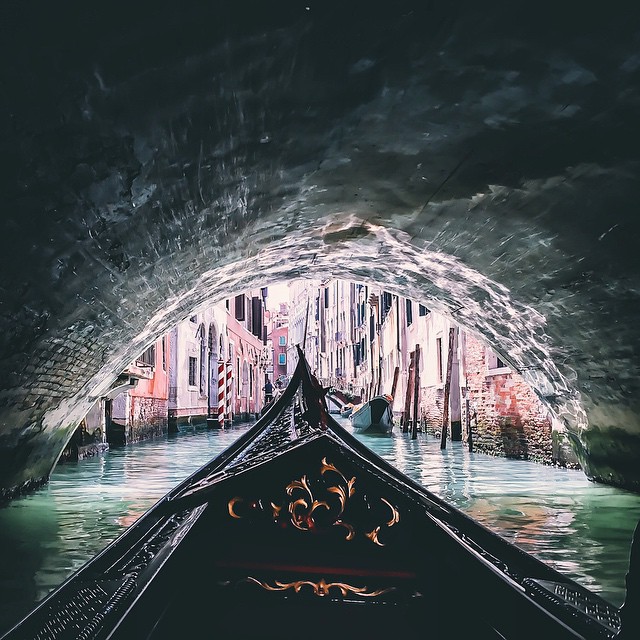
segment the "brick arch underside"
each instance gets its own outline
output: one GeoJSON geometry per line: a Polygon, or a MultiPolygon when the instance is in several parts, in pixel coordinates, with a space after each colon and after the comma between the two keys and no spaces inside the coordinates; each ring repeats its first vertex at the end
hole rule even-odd
{"type": "Polygon", "coordinates": [[[640,101],[634,43],[635,16],[563,15],[556,6],[551,26],[540,5],[524,24],[515,11],[482,12],[464,3],[399,3],[363,14],[317,9],[293,2],[289,13],[261,10],[244,20],[241,3],[214,15],[204,8],[177,11],[163,6],[147,16],[135,7],[122,22],[113,3],[87,14],[81,3],[52,31],[44,28],[56,15],[8,13],[2,56],[8,91],[3,92],[2,150],[10,165],[1,175],[4,213],[0,221],[0,492],[6,496],[46,479],[62,447],[92,402],[108,389],[117,373],[152,340],[198,307],[247,289],[301,277],[339,277],[384,285],[390,291],[419,300],[482,336],[525,376],[569,430],[586,474],[593,478],[638,490],[640,483],[640,343],[636,205],[640,195],[636,109],[640,101]]]}

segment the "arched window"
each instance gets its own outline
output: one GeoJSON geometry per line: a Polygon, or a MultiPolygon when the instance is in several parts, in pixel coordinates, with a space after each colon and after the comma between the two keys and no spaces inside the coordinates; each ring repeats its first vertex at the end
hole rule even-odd
{"type": "Polygon", "coordinates": [[[207,362],[206,353],[206,345],[204,324],[201,324],[198,330],[199,338],[200,355],[199,364],[200,364],[199,371],[199,391],[201,395],[205,395],[207,388],[206,363],[207,362]]]}
{"type": "Polygon", "coordinates": [[[218,344],[217,333],[215,325],[212,322],[209,326],[208,342],[208,346],[211,357],[216,361],[218,357],[218,344]]]}
{"type": "Polygon", "coordinates": [[[241,393],[241,397],[246,398],[248,394],[249,382],[249,371],[248,364],[245,360],[242,364],[242,380],[241,393]]]}

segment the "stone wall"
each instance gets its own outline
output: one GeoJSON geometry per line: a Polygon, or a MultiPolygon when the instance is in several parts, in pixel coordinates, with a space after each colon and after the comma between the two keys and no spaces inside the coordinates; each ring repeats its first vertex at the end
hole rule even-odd
{"type": "Polygon", "coordinates": [[[134,397],[131,398],[131,420],[127,436],[127,443],[133,443],[159,436],[168,431],[168,400],[150,397],[134,397]]]}
{"type": "MultiPolygon", "coordinates": [[[[493,455],[572,467],[580,466],[568,443],[564,432],[553,429],[549,412],[526,381],[517,373],[505,368],[500,369],[498,373],[489,374],[485,344],[471,336],[467,336],[465,358],[468,387],[469,410],[474,450],[493,455]]],[[[421,422],[423,431],[435,437],[441,437],[444,401],[444,386],[431,386],[421,388],[421,422]]],[[[463,396],[462,411],[463,435],[466,442],[467,404],[463,396]]]]}
{"type": "Polygon", "coordinates": [[[444,399],[444,389],[436,387],[427,387],[421,389],[421,417],[422,427],[426,433],[439,437],[441,435],[443,415],[444,399]]]}
{"type": "Polygon", "coordinates": [[[466,351],[465,358],[474,450],[494,455],[530,460],[548,464],[555,462],[553,455],[552,428],[549,412],[542,404],[532,389],[519,374],[505,368],[495,369],[496,373],[490,374],[487,361],[485,344],[469,334],[466,339],[466,351]]]}

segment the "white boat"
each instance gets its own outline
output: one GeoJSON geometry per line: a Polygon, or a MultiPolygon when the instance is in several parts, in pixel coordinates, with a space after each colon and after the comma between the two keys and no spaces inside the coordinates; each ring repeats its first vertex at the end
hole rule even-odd
{"type": "Polygon", "coordinates": [[[370,434],[387,434],[391,433],[393,426],[393,417],[392,408],[393,398],[389,395],[380,395],[363,404],[358,407],[354,407],[353,411],[350,417],[352,425],[357,432],[370,434]]]}

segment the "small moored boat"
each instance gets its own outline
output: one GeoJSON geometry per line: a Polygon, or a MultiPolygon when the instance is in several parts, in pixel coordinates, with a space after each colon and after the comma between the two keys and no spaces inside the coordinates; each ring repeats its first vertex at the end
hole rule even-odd
{"type": "Polygon", "coordinates": [[[350,416],[353,412],[354,406],[352,403],[347,403],[342,406],[340,410],[340,415],[342,418],[346,418],[350,416]]]}
{"type": "Polygon", "coordinates": [[[510,544],[397,471],[341,427],[327,412],[323,391],[299,351],[300,360],[290,385],[258,422],[225,451],[169,493],[114,542],[75,573],[4,637],[8,639],[90,640],[121,639],[173,640],[177,637],[290,638],[324,638],[351,630],[361,637],[504,638],[602,639],[614,637],[621,627],[618,610],[593,593],[510,544]]]}
{"type": "Polygon", "coordinates": [[[355,430],[361,433],[372,434],[387,434],[391,433],[393,426],[392,397],[388,395],[379,395],[359,406],[354,408],[350,419],[355,430]]]}

